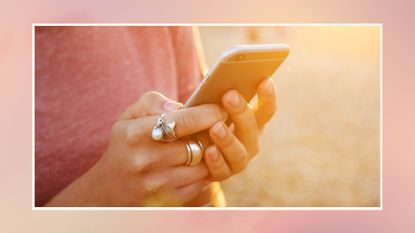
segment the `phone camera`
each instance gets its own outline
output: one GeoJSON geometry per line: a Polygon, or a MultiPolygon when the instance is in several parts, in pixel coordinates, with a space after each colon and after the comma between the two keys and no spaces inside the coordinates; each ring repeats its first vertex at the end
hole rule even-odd
{"type": "Polygon", "coordinates": [[[240,55],[236,57],[237,62],[238,61],[241,61],[245,59],[245,55],[240,55]]]}

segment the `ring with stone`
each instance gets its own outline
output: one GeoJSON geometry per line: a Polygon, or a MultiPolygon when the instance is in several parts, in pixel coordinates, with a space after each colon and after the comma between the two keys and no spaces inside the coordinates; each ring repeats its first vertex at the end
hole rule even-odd
{"type": "Polygon", "coordinates": [[[153,140],[157,141],[168,142],[173,142],[177,140],[177,137],[174,130],[176,124],[174,121],[166,123],[165,118],[165,113],[164,113],[157,119],[156,126],[152,129],[152,133],[151,135],[153,139],[153,140]]]}

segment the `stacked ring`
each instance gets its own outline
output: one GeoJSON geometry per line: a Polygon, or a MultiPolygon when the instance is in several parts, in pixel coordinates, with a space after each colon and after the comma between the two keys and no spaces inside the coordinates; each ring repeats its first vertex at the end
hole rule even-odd
{"type": "MultiPolygon", "coordinates": [[[[165,118],[165,112],[157,119],[156,126],[152,130],[151,137],[152,135],[153,140],[157,141],[168,142],[173,142],[178,139],[175,133],[174,129],[176,125],[175,121],[166,123],[165,118]]],[[[184,139],[187,151],[187,159],[185,163],[187,165],[193,166],[198,164],[201,162],[203,153],[203,144],[199,141],[195,141],[191,139],[184,139]]]]}
{"type": "Polygon", "coordinates": [[[192,166],[196,165],[200,163],[202,159],[203,147],[202,143],[200,141],[196,142],[193,140],[189,139],[184,141],[187,149],[188,155],[187,160],[185,164],[188,165],[192,166]]]}

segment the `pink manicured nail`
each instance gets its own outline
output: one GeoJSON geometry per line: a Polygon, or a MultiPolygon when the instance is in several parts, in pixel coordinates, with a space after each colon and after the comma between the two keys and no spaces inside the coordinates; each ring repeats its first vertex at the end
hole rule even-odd
{"type": "Polygon", "coordinates": [[[169,100],[167,101],[163,104],[163,109],[168,112],[176,110],[180,108],[181,106],[181,104],[177,102],[169,100]]]}
{"type": "Polygon", "coordinates": [[[240,103],[240,98],[238,94],[234,92],[232,92],[228,94],[227,99],[226,101],[233,107],[238,107],[240,103]]]}
{"type": "Polygon", "coordinates": [[[222,122],[217,122],[212,128],[213,133],[219,138],[222,139],[226,137],[226,132],[222,122]]]}

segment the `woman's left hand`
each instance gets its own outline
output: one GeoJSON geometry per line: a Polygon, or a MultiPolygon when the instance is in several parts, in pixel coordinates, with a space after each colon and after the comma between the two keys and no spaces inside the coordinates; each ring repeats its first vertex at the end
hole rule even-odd
{"type": "Polygon", "coordinates": [[[276,95],[274,83],[272,79],[268,78],[260,83],[257,93],[258,100],[255,106],[251,107],[237,91],[232,90],[225,93],[222,99],[222,103],[230,118],[233,123],[232,128],[228,127],[223,121],[219,121],[209,129],[209,134],[215,145],[208,146],[205,151],[205,163],[210,172],[210,181],[222,181],[243,170],[251,159],[259,152],[259,137],[265,124],[269,121],[276,111],[276,95]]]}

